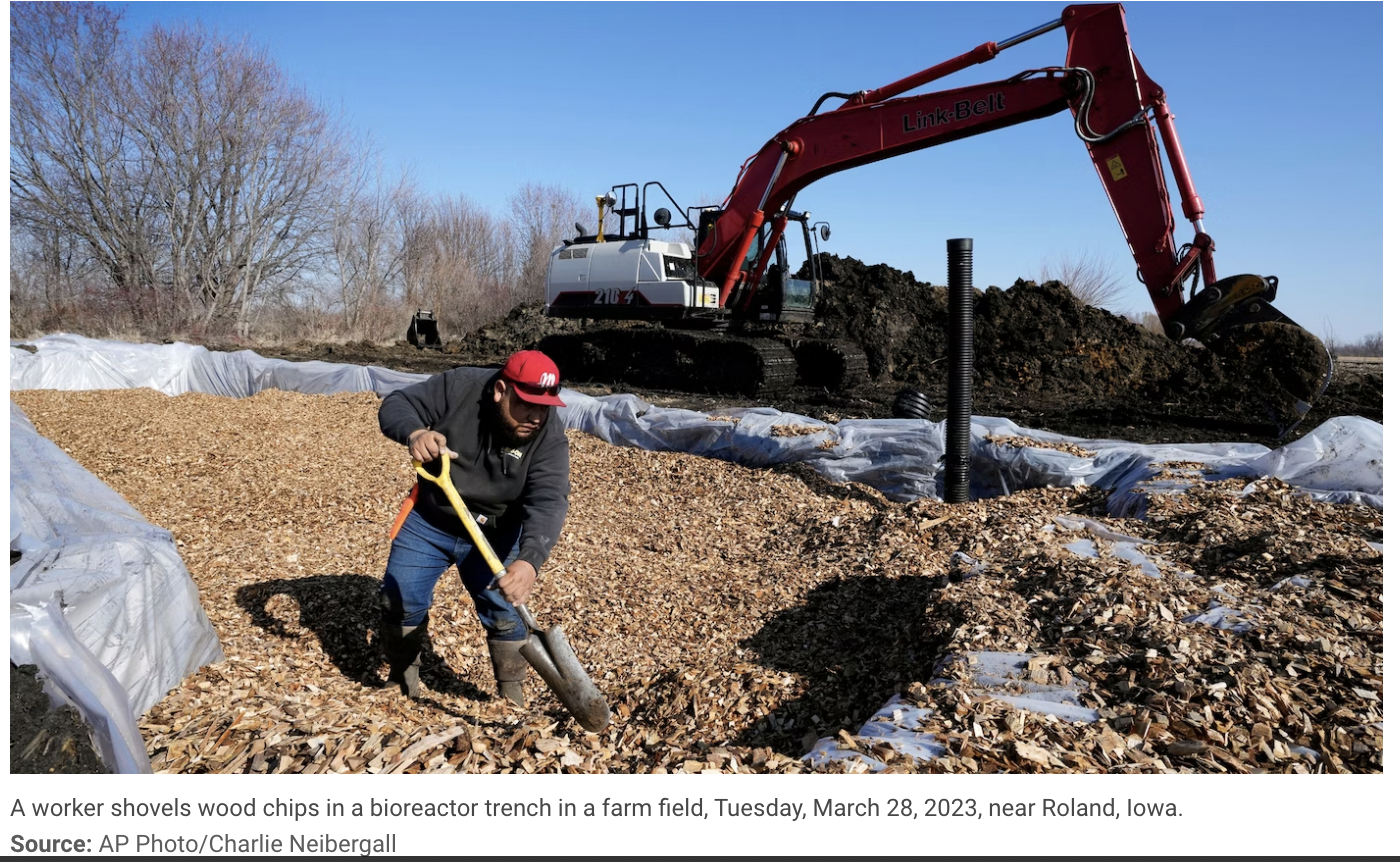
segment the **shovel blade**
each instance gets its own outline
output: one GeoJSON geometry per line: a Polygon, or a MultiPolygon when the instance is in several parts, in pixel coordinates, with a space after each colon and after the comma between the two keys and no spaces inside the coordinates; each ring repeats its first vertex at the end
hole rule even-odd
{"type": "Polygon", "coordinates": [[[584,729],[590,732],[601,732],[610,723],[610,711],[606,701],[587,675],[565,637],[562,628],[555,625],[541,636],[532,634],[521,653],[584,729]]]}

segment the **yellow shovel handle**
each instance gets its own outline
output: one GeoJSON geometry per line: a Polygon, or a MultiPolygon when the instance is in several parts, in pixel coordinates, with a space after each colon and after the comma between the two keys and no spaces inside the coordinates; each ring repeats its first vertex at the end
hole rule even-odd
{"type": "Polygon", "coordinates": [[[469,534],[494,576],[498,578],[504,573],[504,568],[494,550],[487,541],[479,526],[467,509],[465,504],[450,478],[450,458],[444,455],[441,459],[443,466],[441,476],[435,477],[426,470],[422,462],[414,460],[413,464],[417,473],[443,490],[453,508],[468,530],[469,534]]]}
{"type": "MultiPolygon", "coordinates": [[[[504,566],[470,513],[450,477],[451,459],[445,455],[440,458],[443,465],[441,475],[436,477],[426,470],[422,462],[415,459],[413,463],[417,474],[441,488],[459,517],[467,529],[471,538],[493,575],[493,586],[505,572],[504,566]]],[[[539,627],[523,602],[515,606],[518,612],[529,629],[538,631],[539,627]]]]}

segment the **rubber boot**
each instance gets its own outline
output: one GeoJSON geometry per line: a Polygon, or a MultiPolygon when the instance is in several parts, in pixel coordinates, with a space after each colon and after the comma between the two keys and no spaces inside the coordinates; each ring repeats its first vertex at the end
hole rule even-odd
{"type": "Polygon", "coordinates": [[[394,611],[388,597],[381,593],[379,599],[381,618],[380,634],[385,658],[390,667],[388,680],[385,685],[398,684],[405,695],[416,700],[420,692],[419,672],[421,665],[421,654],[427,648],[428,622],[426,618],[419,626],[402,626],[402,616],[394,611]]]}
{"type": "Polygon", "coordinates": [[[488,646],[497,684],[498,694],[518,706],[524,706],[523,681],[529,666],[528,662],[519,650],[528,642],[526,640],[510,641],[487,639],[488,646]]]}
{"type": "Polygon", "coordinates": [[[419,675],[422,653],[427,647],[427,638],[428,629],[426,621],[417,627],[401,626],[393,626],[386,629],[385,654],[390,665],[389,682],[399,684],[403,693],[411,699],[417,700],[420,695],[420,680],[419,675]]]}

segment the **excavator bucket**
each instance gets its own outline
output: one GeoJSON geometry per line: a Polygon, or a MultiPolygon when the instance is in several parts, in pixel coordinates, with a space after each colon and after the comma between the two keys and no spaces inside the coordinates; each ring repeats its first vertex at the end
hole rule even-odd
{"type": "Polygon", "coordinates": [[[1242,375],[1248,387],[1260,401],[1282,437],[1297,426],[1330,385],[1334,372],[1333,360],[1325,345],[1317,337],[1285,317],[1281,320],[1242,323],[1218,328],[1206,344],[1242,375]]]}
{"type": "Polygon", "coordinates": [[[1192,300],[1177,319],[1186,322],[1192,334],[1233,368],[1250,391],[1260,400],[1282,436],[1297,426],[1330,385],[1335,368],[1332,356],[1322,341],[1277,309],[1271,302],[1278,288],[1276,279],[1243,274],[1220,280],[1192,300]]]}
{"type": "Polygon", "coordinates": [[[410,322],[407,333],[407,339],[410,344],[420,349],[424,348],[441,350],[443,346],[434,315],[431,311],[419,310],[413,316],[410,322]]]}

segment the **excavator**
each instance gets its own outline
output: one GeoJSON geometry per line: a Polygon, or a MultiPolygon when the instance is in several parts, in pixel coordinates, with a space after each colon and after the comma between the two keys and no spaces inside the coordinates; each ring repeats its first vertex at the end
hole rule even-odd
{"type": "Polygon", "coordinates": [[[794,211],[795,196],[807,185],[836,172],[1067,111],[1105,189],[1165,333],[1174,340],[1192,339],[1225,356],[1255,357],[1270,367],[1286,394],[1281,425],[1305,413],[1331,380],[1332,359],[1320,341],[1274,307],[1278,278],[1251,274],[1217,276],[1214,240],[1205,230],[1203,201],[1194,186],[1163,88],[1149,77],[1129,44],[1124,10],[1118,3],[1067,6],[1059,18],[1000,42],[990,42],[878,89],[824,93],[804,116],[768,140],[742,167],[729,197],[721,205],[681,208],[660,183],[623,184],[598,197],[599,227],[562,242],[552,253],[547,271],[546,314],[553,317],[654,323],[572,336],[551,336],[540,348],[554,355],[567,379],[590,379],[604,372],[641,385],[683,377],[751,395],[776,395],[796,381],[837,388],[859,379],[865,368],[854,345],[810,344],[784,333],[780,325],[809,318],[822,288],[810,213],[794,211]],[[1069,41],[1064,66],[1028,70],[998,81],[909,96],[900,95],[998,56],[1003,50],[1061,29],[1069,41]],[[808,255],[807,280],[789,275],[785,232],[799,226],[808,255]],[[1163,153],[1193,236],[1178,247],[1163,153]],[[669,203],[681,216],[683,227],[665,205],[646,218],[650,202],[669,203]],[[615,215],[616,231],[605,232],[605,213],[615,215]],[[674,239],[688,229],[695,242],[674,239]]]}

